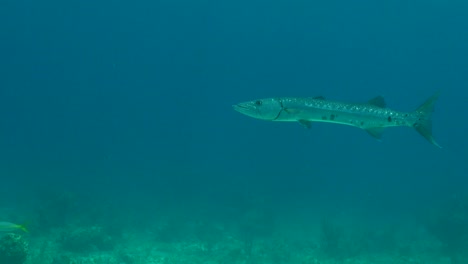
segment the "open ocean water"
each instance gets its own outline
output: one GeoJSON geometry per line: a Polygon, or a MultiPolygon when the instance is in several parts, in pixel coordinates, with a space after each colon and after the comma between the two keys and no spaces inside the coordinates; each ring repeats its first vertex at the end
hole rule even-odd
{"type": "Polygon", "coordinates": [[[1,0],[0,11],[0,264],[286,264],[396,264],[463,264],[468,262],[468,0],[323,1],[285,0],[217,1],[213,0],[97,1],[63,1],[1,0]],[[269,122],[246,117],[232,110],[232,104],[267,97],[321,97],[346,102],[364,102],[381,94],[391,110],[412,111],[437,91],[441,92],[433,114],[433,134],[442,149],[433,146],[411,128],[388,128],[380,142],[358,128],[315,122],[309,130],[293,122],[269,122]]]}

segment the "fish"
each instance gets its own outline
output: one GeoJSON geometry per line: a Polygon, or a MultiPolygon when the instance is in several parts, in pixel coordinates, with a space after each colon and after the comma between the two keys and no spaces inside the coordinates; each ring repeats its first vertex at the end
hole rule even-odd
{"type": "Polygon", "coordinates": [[[0,232],[11,232],[22,231],[26,233],[28,233],[28,231],[26,227],[22,225],[9,222],[0,222],[0,232]]]}
{"type": "Polygon", "coordinates": [[[429,142],[436,147],[441,148],[432,135],[432,115],[435,103],[440,95],[440,91],[438,91],[412,112],[408,112],[398,111],[387,108],[385,100],[382,96],[377,96],[366,102],[358,103],[351,103],[329,100],[322,96],[312,97],[288,97],[268,98],[249,101],[236,104],[232,106],[235,111],[250,117],[258,119],[272,121],[297,122],[307,128],[311,128],[313,122],[322,122],[345,125],[356,127],[364,130],[373,137],[380,140],[385,129],[389,127],[412,127],[429,142]]]}

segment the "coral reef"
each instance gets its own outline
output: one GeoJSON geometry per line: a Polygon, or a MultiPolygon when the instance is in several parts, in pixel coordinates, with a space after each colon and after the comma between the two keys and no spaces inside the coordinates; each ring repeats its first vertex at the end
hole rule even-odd
{"type": "Polygon", "coordinates": [[[329,219],[325,219],[321,221],[319,241],[319,248],[322,255],[327,258],[339,260],[354,258],[363,255],[390,254],[396,254],[400,247],[397,246],[403,242],[397,240],[397,236],[398,232],[397,227],[392,225],[383,227],[364,227],[354,226],[346,228],[337,224],[329,219]]]}
{"type": "Polygon", "coordinates": [[[436,215],[426,226],[428,232],[441,242],[442,246],[442,253],[452,259],[452,262],[456,263],[460,262],[459,259],[461,259],[463,254],[466,254],[466,248],[468,248],[468,199],[455,198],[441,206],[436,215]]]}
{"type": "Polygon", "coordinates": [[[0,238],[0,263],[11,264],[22,264],[26,262],[28,255],[28,242],[20,235],[9,233],[0,238]]]}
{"type": "MultiPolygon", "coordinates": [[[[170,212],[163,212],[149,225],[136,224],[123,226],[126,222],[118,219],[111,223],[104,221],[91,224],[86,220],[67,219],[68,224],[52,228],[47,232],[33,232],[27,237],[29,244],[20,236],[15,234],[9,234],[0,239],[0,264],[176,264],[180,263],[261,264],[307,263],[316,264],[334,264],[338,263],[355,264],[369,263],[396,264],[410,263],[447,264],[456,264],[467,263],[468,259],[464,251],[468,226],[465,221],[465,206],[457,205],[437,216],[428,232],[420,225],[414,223],[396,224],[391,221],[383,223],[347,217],[326,218],[321,222],[308,222],[296,229],[278,214],[268,208],[252,206],[229,218],[221,218],[211,215],[186,215],[170,212]],[[444,248],[443,254],[436,249],[444,248]]],[[[88,209],[85,214],[88,219],[91,214],[88,209]]]]}
{"type": "Polygon", "coordinates": [[[62,249],[67,251],[74,252],[108,251],[113,249],[115,245],[113,238],[105,232],[104,228],[99,226],[87,226],[85,227],[76,227],[65,229],[60,235],[58,241],[62,249]]]}

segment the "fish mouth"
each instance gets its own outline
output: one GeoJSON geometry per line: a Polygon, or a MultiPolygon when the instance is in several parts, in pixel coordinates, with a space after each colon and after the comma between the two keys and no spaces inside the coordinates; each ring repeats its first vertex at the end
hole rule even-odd
{"type": "Polygon", "coordinates": [[[238,103],[240,104],[232,105],[232,106],[234,110],[238,112],[248,116],[252,116],[255,115],[256,109],[249,104],[247,103],[238,103]]]}
{"type": "Polygon", "coordinates": [[[250,107],[249,107],[245,104],[239,103],[241,104],[232,105],[233,109],[237,111],[242,111],[244,109],[250,109],[250,107]]]}

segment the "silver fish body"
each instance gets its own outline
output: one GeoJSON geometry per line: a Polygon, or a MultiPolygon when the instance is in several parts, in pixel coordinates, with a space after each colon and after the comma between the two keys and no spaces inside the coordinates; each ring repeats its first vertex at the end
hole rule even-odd
{"type": "Polygon", "coordinates": [[[435,146],[440,147],[435,141],[432,135],[432,125],[431,116],[434,106],[439,94],[437,93],[428,100],[413,112],[405,112],[397,111],[387,108],[383,97],[379,96],[372,99],[365,103],[346,103],[327,100],[323,97],[305,98],[295,98],[291,97],[263,99],[240,103],[233,106],[234,110],[251,117],[264,120],[298,122],[309,128],[313,122],[323,122],[353,126],[366,130],[371,135],[376,138],[380,139],[384,129],[388,127],[402,126],[413,127],[430,142],[435,146]]]}

